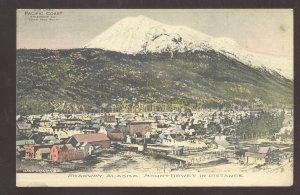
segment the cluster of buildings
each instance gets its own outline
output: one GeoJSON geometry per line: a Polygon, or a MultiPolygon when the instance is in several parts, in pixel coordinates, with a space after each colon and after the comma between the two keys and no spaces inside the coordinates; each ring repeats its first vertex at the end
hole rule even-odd
{"type": "MultiPolygon", "coordinates": [[[[84,114],[66,114],[56,113],[41,115],[17,116],[16,129],[16,137],[17,135],[16,148],[17,156],[23,158],[28,159],[47,160],[57,162],[63,162],[83,159],[90,155],[112,147],[116,148],[128,146],[135,146],[145,151],[147,145],[152,147],[171,148],[180,148],[180,150],[173,150],[173,155],[182,155],[182,148],[208,150],[229,150],[236,151],[238,142],[235,126],[239,121],[252,115],[258,116],[260,111],[227,111],[205,110],[194,113],[188,110],[184,110],[180,112],[154,112],[134,113],[84,114]]],[[[246,163],[253,163],[262,164],[270,162],[270,154],[274,154],[275,148],[264,149],[258,148],[252,149],[244,153],[246,163]]],[[[273,161],[276,158],[272,156],[273,161]]]]}
{"type": "MultiPolygon", "coordinates": [[[[99,149],[110,148],[111,143],[109,138],[104,134],[101,133],[97,134],[77,134],[70,137],[68,141],[61,141],[56,139],[55,142],[48,142],[46,143],[42,141],[42,143],[37,140],[35,136],[31,136],[26,140],[17,140],[16,143],[17,151],[17,156],[22,157],[26,159],[30,159],[43,160],[57,162],[65,162],[77,160],[81,160],[91,155],[93,151],[99,149]]],[[[44,140],[52,136],[45,136],[44,140]]],[[[34,135],[41,135],[39,134],[31,134],[34,135]]]]}

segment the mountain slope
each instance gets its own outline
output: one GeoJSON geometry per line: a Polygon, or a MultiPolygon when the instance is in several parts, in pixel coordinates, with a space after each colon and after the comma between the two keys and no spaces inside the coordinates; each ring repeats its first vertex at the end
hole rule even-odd
{"type": "Polygon", "coordinates": [[[29,113],[33,114],[53,111],[76,112],[81,110],[90,111],[100,110],[107,106],[112,104],[120,106],[124,103],[148,103],[153,102],[186,105],[195,104],[199,107],[231,107],[235,105],[250,106],[254,104],[259,106],[266,105],[278,107],[292,106],[293,100],[293,82],[279,75],[260,68],[253,68],[223,54],[212,50],[188,52],[174,52],[172,58],[170,53],[161,53],[129,55],[116,52],[104,51],[100,49],[73,49],[71,50],[17,50],[17,113],[29,113]]]}
{"type": "Polygon", "coordinates": [[[203,51],[212,50],[221,53],[229,57],[234,58],[249,66],[265,68],[267,70],[274,71],[289,79],[293,80],[293,69],[292,60],[280,57],[269,56],[255,53],[246,50],[234,41],[226,37],[216,38],[186,27],[180,26],[172,26],[158,22],[144,16],[139,16],[135,17],[130,17],[122,19],[104,32],[96,37],[83,46],[86,48],[99,48],[104,50],[120,52],[128,54],[137,54],[154,53],[171,52],[203,51]]]}

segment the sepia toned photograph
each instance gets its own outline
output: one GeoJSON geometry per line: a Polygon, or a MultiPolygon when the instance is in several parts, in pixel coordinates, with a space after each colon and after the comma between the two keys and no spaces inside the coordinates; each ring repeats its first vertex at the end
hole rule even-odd
{"type": "Polygon", "coordinates": [[[16,79],[16,185],[20,187],[86,187],[90,186],[129,187],[159,187],[268,186],[292,186],[294,163],[294,60],[293,9],[288,9],[17,9],[16,79]]]}

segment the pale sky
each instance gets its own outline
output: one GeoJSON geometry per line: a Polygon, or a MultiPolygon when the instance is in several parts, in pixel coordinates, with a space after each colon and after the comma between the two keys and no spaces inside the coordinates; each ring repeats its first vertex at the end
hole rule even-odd
{"type": "Polygon", "coordinates": [[[227,37],[236,41],[244,47],[251,51],[268,54],[293,57],[293,11],[290,9],[216,9],[170,9],[164,10],[154,9],[85,9],[77,10],[66,9],[64,10],[41,10],[34,14],[42,14],[37,21],[33,21],[34,17],[28,15],[35,10],[17,10],[17,48],[41,48],[58,49],[79,48],[104,31],[119,20],[125,17],[143,15],[163,23],[173,25],[187,26],[196,30],[215,37],[227,37]],[[50,21],[48,14],[53,14],[60,11],[59,15],[53,17],[54,20],[50,21]],[[45,21],[41,21],[41,17],[46,17],[45,21]]]}

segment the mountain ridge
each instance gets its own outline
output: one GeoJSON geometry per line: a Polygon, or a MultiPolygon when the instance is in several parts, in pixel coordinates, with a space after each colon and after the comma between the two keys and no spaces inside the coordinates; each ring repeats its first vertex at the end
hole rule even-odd
{"type": "Polygon", "coordinates": [[[248,106],[255,105],[259,108],[268,107],[290,107],[293,103],[293,82],[275,72],[270,72],[261,68],[250,67],[235,59],[213,50],[201,51],[174,52],[172,57],[169,52],[161,53],[129,55],[118,52],[84,48],[86,49],[52,50],[43,49],[31,50],[21,49],[17,50],[17,113],[28,113],[32,114],[56,111],[63,112],[77,112],[79,108],[83,107],[85,111],[103,110],[107,105],[121,107],[126,104],[145,103],[155,103],[176,104],[184,106],[196,105],[197,108],[215,108],[224,107],[231,108],[235,106],[248,106]]]}
{"type": "Polygon", "coordinates": [[[145,16],[140,15],[136,17],[130,17],[124,18],[116,23],[99,35],[83,46],[85,48],[97,48],[110,51],[115,51],[127,54],[137,55],[138,54],[171,52],[203,51],[214,50],[228,56],[236,59],[250,66],[257,67],[264,67],[271,71],[275,71],[288,79],[293,80],[293,61],[282,57],[276,57],[252,52],[247,50],[241,46],[235,41],[227,37],[223,37],[215,38],[211,36],[195,30],[191,28],[182,26],[174,26],[158,22],[145,16]]]}

